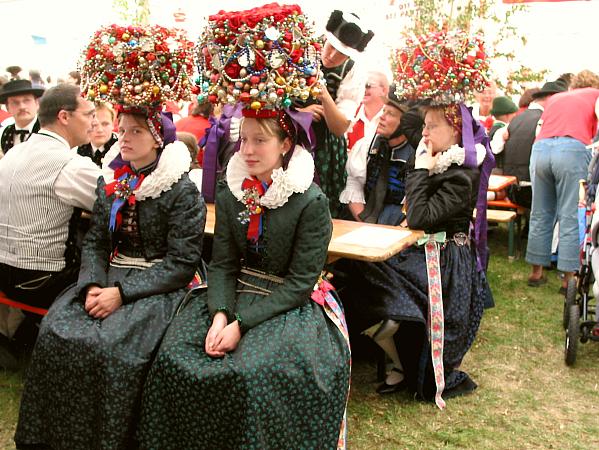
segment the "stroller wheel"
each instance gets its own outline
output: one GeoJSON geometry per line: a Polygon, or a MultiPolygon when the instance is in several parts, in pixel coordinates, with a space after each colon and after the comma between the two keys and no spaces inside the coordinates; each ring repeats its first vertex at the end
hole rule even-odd
{"type": "Polygon", "coordinates": [[[563,328],[567,330],[569,319],[569,315],[570,307],[575,304],[576,298],[576,279],[572,278],[568,282],[566,294],[564,298],[563,319],[563,328]]]}
{"type": "Polygon", "coordinates": [[[579,327],[580,311],[578,305],[574,304],[569,308],[569,317],[568,326],[566,330],[565,353],[565,361],[566,365],[571,366],[575,363],[576,357],[579,334],[579,327]]]}

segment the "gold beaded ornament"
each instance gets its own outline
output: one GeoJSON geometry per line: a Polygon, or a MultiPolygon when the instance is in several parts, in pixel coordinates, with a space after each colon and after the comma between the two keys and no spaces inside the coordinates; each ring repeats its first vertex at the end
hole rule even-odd
{"type": "Polygon", "coordinates": [[[196,81],[199,102],[209,101],[213,103],[229,104],[242,103],[245,111],[253,110],[256,117],[272,116],[274,112],[291,106],[294,100],[305,100],[320,93],[319,81],[322,76],[320,70],[320,58],[321,42],[314,37],[313,26],[304,15],[298,5],[280,5],[273,3],[245,11],[225,12],[210,16],[208,24],[198,40],[196,55],[199,75],[196,81]]]}
{"type": "Polygon", "coordinates": [[[434,104],[445,105],[463,102],[473,93],[484,90],[489,85],[489,62],[484,47],[484,42],[481,36],[470,36],[465,31],[459,30],[432,32],[421,36],[408,38],[404,47],[392,53],[392,65],[397,97],[412,100],[430,98],[434,104]]]}
{"type": "Polygon", "coordinates": [[[190,76],[194,70],[193,49],[193,42],[188,40],[185,30],[167,28],[156,25],[143,27],[110,25],[101,28],[94,33],[88,45],[83,51],[79,66],[81,77],[81,91],[91,101],[110,102],[132,108],[153,109],[159,108],[168,101],[177,101],[190,99],[191,89],[190,76]]]}

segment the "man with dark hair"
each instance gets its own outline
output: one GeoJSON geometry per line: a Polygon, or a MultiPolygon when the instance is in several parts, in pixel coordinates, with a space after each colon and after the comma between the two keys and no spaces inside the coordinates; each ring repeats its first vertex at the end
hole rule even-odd
{"type": "MultiPolygon", "coordinates": [[[[94,115],[94,105],[81,97],[77,87],[65,84],[48,89],[40,101],[39,117],[42,128],[25,142],[16,145],[0,162],[0,281],[0,289],[9,297],[32,306],[46,308],[50,306],[57,294],[76,279],[79,267],[78,252],[74,244],[74,227],[68,227],[75,207],[91,211],[95,198],[95,188],[101,171],[90,159],[78,155],[70,149],[89,141],[88,135],[94,115]]],[[[18,343],[31,344],[35,337],[37,319],[33,316],[21,323],[14,319],[15,311],[3,306],[0,310],[0,366],[8,368],[15,366],[13,337],[18,343]]]]}
{"type": "Polygon", "coordinates": [[[44,87],[40,85],[33,85],[30,80],[21,79],[9,81],[0,88],[0,103],[6,104],[7,110],[14,118],[14,123],[2,128],[0,136],[0,140],[1,154],[5,154],[14,146],[29,139],[32,134],[39,131],[40,125],[37,116],[39,105],[38,99],[44,92],[44,87]]]}

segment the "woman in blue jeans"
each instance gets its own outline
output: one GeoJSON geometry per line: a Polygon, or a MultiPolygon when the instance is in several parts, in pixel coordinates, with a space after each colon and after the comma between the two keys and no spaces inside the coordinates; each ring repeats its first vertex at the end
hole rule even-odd
{"type": "Polygon", "coordinates": [[[532,150],[530,165],[533,195],[526,260],[532,264],[532,272],[528,279],[529,286],[538,286],[546,282],[542,267],[550,265],[552,235],[555,222],[559,221],[558,269],[565,273],[562,289],[565,289],[570,278],[579,265],[578,221],[577,214],[578,192],[578,180],[585,179],[592,153],[585,147],[591,143],[597,131],[599,104],[599,77],[591,72],[583,71],[575,76],[569,91],[554,95],[549,100],[541,118],[542,126],[532,150]]]}

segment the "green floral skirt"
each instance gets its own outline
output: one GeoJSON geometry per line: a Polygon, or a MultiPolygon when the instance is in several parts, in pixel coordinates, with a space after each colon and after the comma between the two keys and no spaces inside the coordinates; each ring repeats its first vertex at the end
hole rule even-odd
{"type": "MultiPolygon", "coordinates": [[[[204,295],[192,301],[173,322],[166,335],[146,382],[142,406],[142,414],[138,436],[141,448],[161,450],[176,449],[336,449],[348,393],[350,370],[350,356],[348,347],[341,333],[326,316],[321,306],[309,300],[306,304],[264,322],[243,335],[237,349],[221,358],[211,358],[204,352],[204,344],[210,321],[204,295]]],[[[244,294],[238,298],[238,302],[268,301],[268,297],[244,294]]]]}
{"type": "MultiPolygon", "coordinates": [[[[148,297],[122,306],[104,320],[94,319],[86,313],[83,302],[76,297],[77,287],[73,286],[57,299],[42,322],[39,335],[25,382],[15,440],[18,445],[44,445],[55,450],[131,450],[137,447],[135,439],[142,389],[154,355],[167,328],[187,290],[179,289],[166,294],[148,297]]],[[[124,277],[130,272],[138,269],[111,268],[109,274],[110,284],[124,277]]]]}

